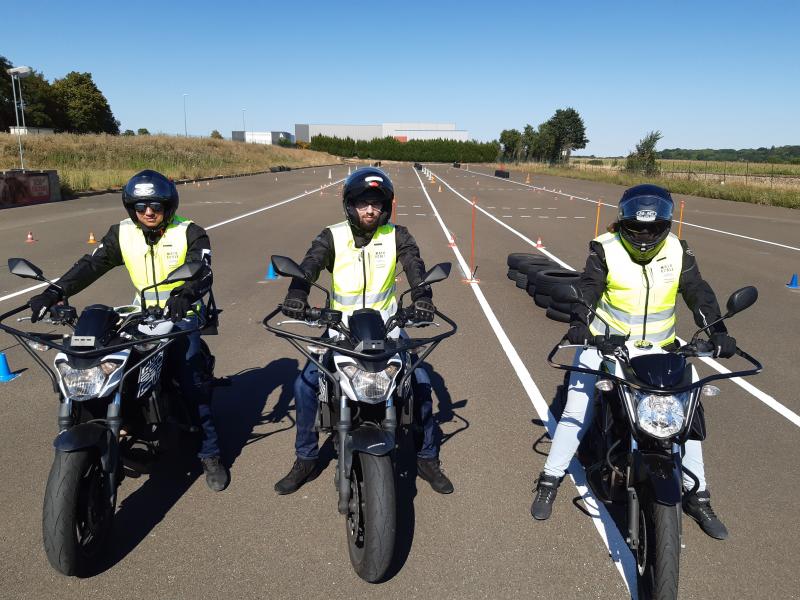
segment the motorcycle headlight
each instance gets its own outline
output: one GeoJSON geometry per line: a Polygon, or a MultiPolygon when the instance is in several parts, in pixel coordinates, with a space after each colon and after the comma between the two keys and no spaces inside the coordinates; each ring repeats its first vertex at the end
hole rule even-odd
{"type": "Polygon", "coordinates": [[[71,399],[75,401],[81,401],[96,397],[100,392],[105,384],[109,375],[111,375],[121,364],[113,361],[104,361],[99,365],[86,369],[76,369],[65,362],[58,363],[57,368],[67,395],[71,399]]]}
{"type": "Polygon", "coordinates": [[[377,372],[368,372],[361,369],[354,365],[346,365],[342,367],[342,370],[348,378],[356,395],[358,400],[367,403],[377,403],[383,400],[386,396],[393,380],[400,368],[396,365],[392,364],[387,366],[383,371],[377,372]]]}
{"type": "Polygon", "coordinates": [[[684,403],[682,396],[670,395],[643,394],[636,392],[638,423],[641,429],[657,438],[665,439],[676,434],[683,426],[685,416],[684,403]]]}

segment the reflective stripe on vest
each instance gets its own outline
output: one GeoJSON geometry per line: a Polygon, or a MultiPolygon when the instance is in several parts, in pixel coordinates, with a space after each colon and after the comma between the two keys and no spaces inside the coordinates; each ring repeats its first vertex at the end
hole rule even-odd
{"type": "MultiPolygon", "coordinates": [[[[153,255],[151,260],[151,248],[147,243],[141,230],[130,218],[120,222],[119,239],[123,260],[131,278],[133,285],[140,294],[142,289],[162,280],[172,271],[185,262],[188,244],[187,239],[187,230],[191,221],[175,215],[159,241],[152,248],[153,255]],[[155,282],[153,278],[153,269],[155,265],[155,282]]],[[[183,281],[164,285],[144,291],[145,303],[148,308],[157,304],[163,308],[171,290],[183,284],[183,281]]]]}
{"type": "Polygon", "coordinates": [[[379,310],[385,319],[396,312],[396,294],[395,279],[396,257],[395,227],[390,224],[379,227],[368,244],[362,248],[356,248],[351,228],[346,221],[329,227],[334,241],[335,257],[332,276],[332,308],[341,311],[347,315],[360,308],[368,308],[379,310]]]}
{"type": "MultiPolygon", "coordinates": [[[[602,244],[608,269],[606,288],[596,307],[597,314],[609,323],[611,335],[629,335],[633,339],[645,338],[662,346],[668,345],[675,340],[675,306],[682,266],[683,249],[678,238],[672,234],[668,235],[666,242],[657,255],[646,265],[640,265],[632,260],[620,240],[618,234],[607,233],[594,240],[602,244]]],[[[590,324],[590,329],[594,335],[605,334],[605,325],[596,317],[590,324]]]]}

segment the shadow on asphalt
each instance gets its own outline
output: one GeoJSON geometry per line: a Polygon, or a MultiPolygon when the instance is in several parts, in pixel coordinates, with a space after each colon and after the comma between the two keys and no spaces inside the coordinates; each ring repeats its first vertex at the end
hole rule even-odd
{"type": "MultiPolygon", "coordinates": [[[[294,420],[289,414],[290,404],[293,397],[292,384],[299,373],[297,360],[284,358],[257,369],[249,369],[228,377],[225,386],[215,388],[213,404],[214,416],[224,461],[231,466],[246,445],[294,427],[294,420]],[[265,433],[253,434],[255,428],[266,423],[280,423],[285,419],[289,420],[289,426],[265,433]],[[282,387],[278,402],[268,414],[262,415],[268,397],[277,387],[282,387]]],[[[183,434],[179,447],[152,464],[150,474],[141,486],[121,502],[115,516],[113,539],[107,560],[95,574],[105,571],[120,562],[146,538],[202,473],[197,457],[198,439],[183,434]]]]}

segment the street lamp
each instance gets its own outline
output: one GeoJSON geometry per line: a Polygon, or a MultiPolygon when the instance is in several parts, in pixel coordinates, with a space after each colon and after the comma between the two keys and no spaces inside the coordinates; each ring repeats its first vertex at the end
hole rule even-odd
{"type": "Polygon", "coordinates": [[[245,113],[246,109],[242,107],[243,132],[244,134],[244,140],[246,143],[246,130],[245,117],[245,113]]]}
{"type": "Polygon", "coordinates": [[[185,93],[183,95],[184,122],[185,136],[186,137],[188,137],[187,121],[186,102],[186,98],[189,94],[185,93]]]}
{"type": "Polygon", "coordinates": [[[17,104],[15,82],[19,90],[19,107],[22,113],[23,128],[26,128],[24,114],[24,103],[22,95],[21,84],[20,79],[30,76],[34,70],[30,67],[24,66],[7,69],[6,72],[10,75],[12,82],[12,90],[15,112],[16,126],[18,141],[21,169],[24,170],[24,164],[19,123],[19,113],[17,108],[17,104]]]}

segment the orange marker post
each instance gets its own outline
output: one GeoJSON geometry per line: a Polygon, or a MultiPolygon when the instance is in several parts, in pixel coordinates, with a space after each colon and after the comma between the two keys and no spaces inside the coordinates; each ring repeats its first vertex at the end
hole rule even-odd
{"type": "Polygon", "coordinates": [[[682,225],[683,219],[683,214],[684,210],[685,202],[684,200],[681,200],[680,209],[679,221],[678,232],[678,238],[681,238],[682,225]]]}
{"type": "Polygon", "coordinates": [[[396,224],[396,210],[397,200],[395,196],[392,201],[392,214],[391,221],[396,224]]]}
{"type": "Polygon", "coordinates": [[[597,202],[596,221],[595,232],[595,236],[593,237],[597,238],[599,234],[599,226],[600,216],[601,202],[599,198],[598,198],[597,202]]]}

